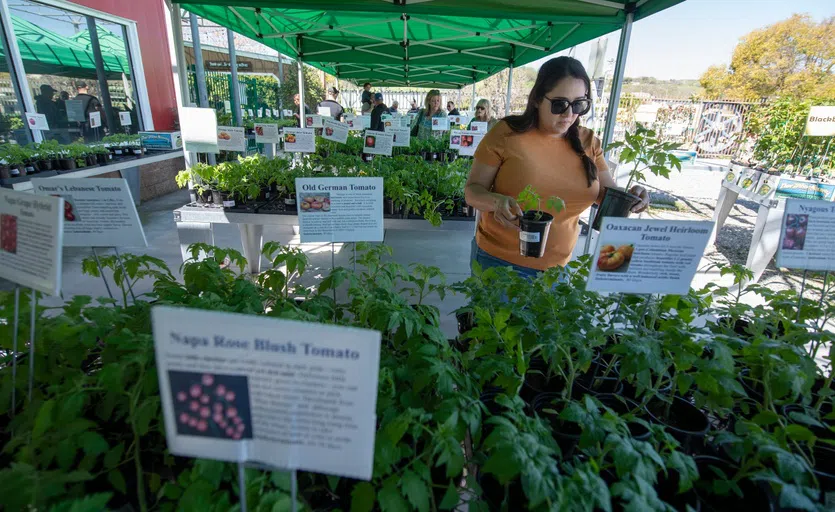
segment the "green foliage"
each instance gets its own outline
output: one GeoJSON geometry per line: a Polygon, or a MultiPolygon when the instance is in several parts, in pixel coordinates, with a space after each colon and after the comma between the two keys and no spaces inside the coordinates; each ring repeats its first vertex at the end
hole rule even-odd
{"type": "MultiPolygon", "coordinates": [[[[519,194],[517,198],[517,202],[524,211],[534,211],[536,220],[542,217],[542,213],[541,198],[531,185],[527,185],[519,194]]],[[[564,201],[560,198],[556,196],[551,196],[546,201],[546,209],[554,213],[560,213],[565,207],[564,201]]]]}
{"type": "Polygon", "coordinates": [[[607,147],[607,151],[622,148],[619,157],[619,162],[624,165],[631,164],[630,177],[625,189],[629,190],[633,182],[639,182],[646,179],[644,172],[648,171],[657,176],[668,178],[673,168],[681,172],[681,161],[670,152],[677,149],[681,144],[661,141],[654,130],[648,129],[638,122],[634,133],[626,132],[624,141],[612,143],[607,147]]]}

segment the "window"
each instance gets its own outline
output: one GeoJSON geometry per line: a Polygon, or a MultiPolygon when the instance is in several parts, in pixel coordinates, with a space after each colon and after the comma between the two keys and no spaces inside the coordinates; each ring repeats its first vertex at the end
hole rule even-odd
{"type": "Polygon", "coordinates": [[[45,139],[54,139],[66,144],[82,138],[86,143],[100,141],[105,135],[117,133],[135,133],[142,129],[142,120],[139,109],[126,27],[103,19],[29,0],[9,0],[10,17],[28,85],[36,111],[46,116],[50,129],[42,133],[45,139]]]}
{"type": "MultiPolygon", "coordinates": [[[[14,78],[12,74],[14,68],[11,59],[7,41],[5,37],[0,37],[2,44],[0,48],[3,54],[0,64],[0,144],[12,142],[23,145],[31,142],[31,135],[26,128],[23,114],[24,110],[14,78]]],[[[2,29],[2,20],[0,20],[0,29],[2,29]]]]}

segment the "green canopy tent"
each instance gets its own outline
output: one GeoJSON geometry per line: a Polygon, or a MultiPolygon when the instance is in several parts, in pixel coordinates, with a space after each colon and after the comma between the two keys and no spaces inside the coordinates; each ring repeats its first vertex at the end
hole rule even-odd
{"type": "Polygon", "coordinates": [[[336,76],[357,83],[369,81],[380,85],[458,88],[480,81],[506,68],[513,68],[614,31],[622,30],[604,142],[611,137],[632,22],[684,1],[680,0],[640,0],[636,2],[617,0],[313,0],[301,3],[296,0],[177,0],[185,9],[336,76]]]}
{"type": "MultiPolygon", "coordinates": [[[[47,74],[80,78],[96,78],[96,69],[93,54],[89,47],[89,34],[87,38],[87,46],[81,42],[52,33],[26,20],[16,16],[11,16],[14,33],[27,73],[32,74],[47,74]]],[[[110,48],[102,48],[104,68],[108,79],[119,79],[122,73],[130,74],[123,44],[121,54],[113,52],[110,48]]],[[[0,70],[7,72],[5,59],[0,59],[0,70]]]]}

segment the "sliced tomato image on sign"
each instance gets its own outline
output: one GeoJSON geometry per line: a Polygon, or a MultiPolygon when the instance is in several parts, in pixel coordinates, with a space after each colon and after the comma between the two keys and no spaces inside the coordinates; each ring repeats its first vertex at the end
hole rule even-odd
{"type": "Polygon", "coordinates": [[[622,266],[625,262],[624,255],[617,251],[606,253],[601,252],[597,264],[599,270],[606,271],[611,271],[616,270],[622,266]]]}
{"type": "Polygon", "coordinates": [[[5,251],[11,253],[16,253],[17,243],[17,217],[12,215],[4,214],[0,216],[0,248],[5,251]]]}

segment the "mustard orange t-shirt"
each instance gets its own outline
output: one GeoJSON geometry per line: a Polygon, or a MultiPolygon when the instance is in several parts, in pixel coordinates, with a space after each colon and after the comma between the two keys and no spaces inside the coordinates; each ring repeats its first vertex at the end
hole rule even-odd
{"type": "MultiPolygon", "coordinates": [[[[476,232],[476,242],[481,249],[491,255],[516,265],[542,270],[556,266],[564,266],[569,262],[579,234],[578,218],[598,197],[600,190],[599,180],[589,186],[581,158],[572,148],[568,140],[551,136],[535,129],[515,134],[506,122],[502,121],[489,131],[479,145],[474,156],[475,160],[499,168],[491,191],[515,198],[527,185],[531,185],[542,199],[542,209],[554,215],[543,258],[531,258],[520,255],[518,232],[501,226],[495,219],[492,212],[482,214],[476,232]],[[559,196],[565,203],[565,209],[559,213],[545,208],[545,200],[552,196],[559,196]]],[[[587,154],[601,171],[608,170],[600,143],[591,130],[580,127],[579,135],[587,154]]]]}

